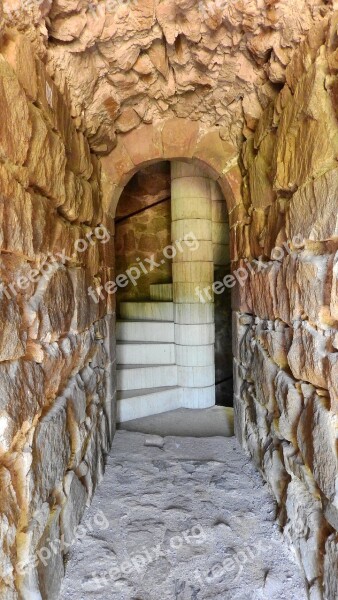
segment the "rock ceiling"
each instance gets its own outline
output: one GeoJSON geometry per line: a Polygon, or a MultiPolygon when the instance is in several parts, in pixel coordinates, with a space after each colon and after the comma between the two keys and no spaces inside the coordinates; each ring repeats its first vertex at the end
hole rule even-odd
{"type": "Polygon", "coordinates": [[[105,153],[114,146],[117,133],[128,131],[143,122],[150,123],[176,116],[199,120],[206,124],[226,127],[232,140],[236,141],[245,127],[253,130],[263,107],[284,83],[285,71],[294,49],[312,25],[335,8],[334,1],[315,0],[54,0],[3,0],[4,22],[29,30],[57,83],[63,88],[66,81],[70,92],[73,116],[78,118],[89,135],[93,150],[105,153]]]}

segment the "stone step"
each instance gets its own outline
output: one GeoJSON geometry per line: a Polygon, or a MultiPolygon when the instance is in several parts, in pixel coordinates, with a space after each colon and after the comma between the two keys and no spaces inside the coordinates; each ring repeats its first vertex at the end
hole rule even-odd
{"type": "Polygon", "coordinates": [[[174,304],[171,302],[121,302],[119,308],[119,313],[122,320],[161,321],[174,321],[174,304]]]}
{"type": "Polygon", "coordinates": [[[118,321],[116,325],[116,337],[117,341],[138,342],[159,342],[170,343],[175,341],[175,326],[173,322],[155,321],[131,321],[118,321]]]}
{"type": "Polygon", "coordinates": [[[167,412],[182,407],[182,390],[174,385],[174,387],[145,389],[126,391],[121,391],[117,393],[117,423],[123,423],[135,419],[167,412]]]}
{"type": "Polygon", "coordinates": [[[168,283],[166,284],[150,284],[150,296],[152,301],[163,302],[173,302],[173,283],[168,283]]]}
{"type": "Polygon", "coordinates": [[[117,342],[117,365],[171,365],[175,364],[175,343],[130,342],[117,342]]]}
{"type": "Polygon", "coordinates": [[[124,366],[119,366],[117,370],[117,391],[124,391],[147,388],[157,388],[178,386],[177,365],[151,365],[147,366],[139,365],[126,365],[124,366]]]}

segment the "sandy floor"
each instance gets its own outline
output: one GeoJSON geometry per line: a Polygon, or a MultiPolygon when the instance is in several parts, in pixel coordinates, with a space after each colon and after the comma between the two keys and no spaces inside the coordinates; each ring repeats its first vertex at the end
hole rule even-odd
{"type": "Polygon", "coordinates": [[[61,596],[63,600],[228,600],[306,600],[306,594],[301,574],[274,523],[275,504],[260,476],[242,452],[234,438],[213,437],[203,439],[176,437],[157,438],[150,435],[131,432],[118,432],[109,458],[105,477],[85,518],[88,528],[88,534],[73,547],[61,596]]]}

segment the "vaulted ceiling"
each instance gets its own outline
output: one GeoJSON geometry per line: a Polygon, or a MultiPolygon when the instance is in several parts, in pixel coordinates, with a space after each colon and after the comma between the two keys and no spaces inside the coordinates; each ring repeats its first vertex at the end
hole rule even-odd
{"type": "Polygon", "coordinates": [[[244,133],[253,129],[262,110],[285,82],[285,72],[293,52],[308,30],[334,8],[334,0],[205,0],[28,0],[3,0],[5,22],[27,30],[48,63],[50,71],[61,88],[67,83],[70,93],[73,112],[89,135],[93,150],[106,153],[114,146],[117,133],[131,130],[142,122],[150,123],[176,116],[199,120],[207,125],[217,125],[227,128],[228,136],[236,143],[244,133]]]}

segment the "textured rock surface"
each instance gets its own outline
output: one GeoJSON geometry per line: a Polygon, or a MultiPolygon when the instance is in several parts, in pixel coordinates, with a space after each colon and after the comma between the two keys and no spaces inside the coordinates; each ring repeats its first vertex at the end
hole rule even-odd
{"type": "MultiPolygon", "coordinates": [[[[104,217],[101,210],[100,169],[97,159],[91,157],[88,144],[71,115],[66,95],[62,96],[46,72],[27,37],[8,29],[0,47],[0,103],[1,107],[0,178],[0,269],[1,285],[0,298],[1,320],[0,347],[0,596],[4,600],[33,597],[57,599],[64,570],[66,547],[62,547],[62,540],[70,541],[102,473],[103,458],[109,448],[114,426],[114,343],[110,340],[113,306],[103,297],[97,304],[88,294],[88,287],[106,278],[110,266],[108,245],[112,248],[112,233],[99,227],[104,217]],[[36,558],[51,554],[48,562],[36,558]],[[58,550],[50,552],[51,545],[58,550]]],[[[31,8],[35,15],[39,3],[32,3],[31,8]]],[[[41,11],[49,8],[45,2],[40,4],[41,11]]]]}
{"type": "MultiPolygon", "coordinates": [[[[243,1],[137,0],[130,2],[43,0],[34,1],[4,0],[0,4],[0,221],[1,330],[0,335],[0,594],[6,600],[41,594],[49,600],[57,596],[68,548],[57,549],[48,565],[35,564],[34,557],[49,541],[61,538],[76,526],[101,477],[114,427],[115,360],[114,323],[115,297],[103,293],[104,284],[114,278],[113,216],[119,194],[138,169],[161,159],[191,159],[206,166],[211,177],[218,178],[229,209],[231,261],[237,281],[233,287],[236,427],[238,439],[263,473],[278,502],[278,517],[302,564],[311,599],[333,600],[337,595],[337,417],[338,413],[337,160],[337,51],[337,2],[320,0],[243,1]],[[110,231],[109,240],[92,235],[102,222],[110,231]],[[101,161],[91,152],[108,153],[117,142],[116,149],[101,161]],[[98,301],[87,293],[88,286],[97,291],[98,301]]],[[[162,198],[167,182],[161,175],[157,189],[143,191],[142,205],[152,193],[162,198]]],[[[211,206],[194,201],[194,218],[205,219],[211,206]]],[[[127,189],[129,208],[140,206],[140,198],[127,189]]],[[[158,240],[147,234],[148,253],[158,240]]],[[[274,583],[265,578],[267,596],[274,583]]],[[[179,587],[174,591],[178,597],[188,593],[179,587]]]]}
{"type": "Polygon", "coordinates": [[[275,504],[257,472],[240,450],[235,438],[184,438],[150,436],[145,434],[118,432],[115,437],[104,480],[84,521],[93,522],[96,514],[103,510],[106,520],[103,528],[97,527],[72,548],[61,598],[75,600],[97,598],[120,600],[129,598],[166,599],[207,599],[228,600],[232,599],[299,600],[307,598],[303,580],[293,557],[274,523],[275,504]]]}
{"type": "Polygon", "coordinates": [[[292,0],[271,3],[213,0],[201,0],[197,2],[186,0],[132,0],[125,2],[98,0],[91,2],[42,1],[27,3],[22,7],[19,2],[4,0],[5,18],[10,25],[19,20],[25,25],[40,51],[44,52],[47,27],[50,42],[47,50],[49,69],[62,85],[66,79],[70,87],[73,115],[81,118],[84,110],[84,125],[96,150],[105,151],[115,143],[115,132],[125,132],[139,125],[176,116],[199,119],[208,124],[218,124],[230,129],[232,140],[239,136],[243,120],[248,129],[253,129],[263,109],[285,81],[287,69],[294,50],[314,23],[319,23],[332,8],[332,3],[319,0],[301,0],[296,6],[292,0]]]}

